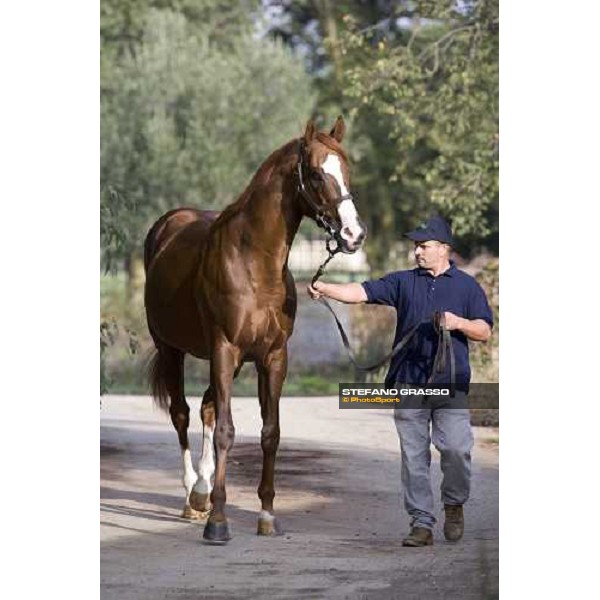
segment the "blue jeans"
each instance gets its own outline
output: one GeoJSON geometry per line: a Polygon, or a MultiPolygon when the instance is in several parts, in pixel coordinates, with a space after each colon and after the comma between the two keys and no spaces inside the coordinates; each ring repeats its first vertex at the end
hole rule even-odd
{"type": "Polygon", "coordinates": [[[440,464],[443,475],[441,487],[441,499],[444,504],[461,505],[468,500],[470,489],[471,461],[471,451],[474,441],[470,423],[470,416],[468,408],[396,408],[394,415],[396,426],[400,440],[402,461],[401,478],[404,496],[404,505],[411,518],[411,527],[415,526],[433,529],[436,520],[433,514],[434,506],[430,478],[431,451],[430,447],[431,441],[441,454],[440,464]]]}

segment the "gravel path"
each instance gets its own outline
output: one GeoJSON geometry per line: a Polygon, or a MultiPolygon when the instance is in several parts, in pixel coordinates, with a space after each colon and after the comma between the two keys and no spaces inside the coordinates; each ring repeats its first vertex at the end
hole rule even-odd
{"type": "MultiPolygon", "coordinates": [[[[259,436],[261,424],[257,399],[233,398],[236,439],[228,464],[227,509],[233,539],[224,547],[203,544],[201,524],[179,519],[183,503],[178,440],[167,415],[154,406],[149,397],[103,397],[101,415],[101,598],[117,600],[267,598],[478,599],[498,597],[498,448],[492,442],[498,430],[475,428],[472,496],[465,508],[466,523],[464,540],[455,545],[443,541],[441,506],[433,548],[402,548],[401,539],[408,530],[408,517],[401,508],[399,446],[391,410],[339,410],[337,398],[284,398],[281,402],[281,442],[277,460],[275,510],[285,535],[277,538],[260,538],[255,535],[259,502],[256,491],[260,477],[261,454],[259,436]]],[[[191,398],[192,422],[190,429],[196,466],[199,446],[199,399],[191,398]]],[[[435,491],[440,488],[439,458],[435,450],[431,474],[435,491]]]]}

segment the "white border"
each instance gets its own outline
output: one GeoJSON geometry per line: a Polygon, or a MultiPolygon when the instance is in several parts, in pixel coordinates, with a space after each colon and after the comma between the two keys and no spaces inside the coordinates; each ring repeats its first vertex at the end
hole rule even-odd
{"type": "Polygon", "coordinates": [[[2,146],[2,201],[0,245],[2,260],[1,326],[2,358],[2,499],[4,564],[2,582],[3,598],[28,597],[99,598],[99,540],[98,517],[99,433],[98,315],[99,309],[99,3],[73,0],[59,3],[38,2],[12,3],[3,7],[0,28],[2,91],[0,98],[0,142],[2,146]]]}
{"type": "Polygon", "coordinates": [[[600,357],[596,345],[595,321],[599,303],[595,269],[598,252],[598,153],[600,95],[598,91],[598,6],[592,3],[504,2],[501,6],[501,272],[500,276],[502,332],[500,360],[501,421],[500,454],[501,594],[507,598],[588,598],[597,596],[597,464],[598,393],[595,382],[600,357]]]}

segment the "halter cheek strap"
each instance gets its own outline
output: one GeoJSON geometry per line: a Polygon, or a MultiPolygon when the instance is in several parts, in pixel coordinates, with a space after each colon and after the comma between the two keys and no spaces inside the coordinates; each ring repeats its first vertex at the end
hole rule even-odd
{"type": "MultiPolygon", "coordinates": [[[[304,152],[305,146],[304,142],[301,138],[299,141],[299,159],[297,164],[298,186],[298,191],[304,198],[315,214],[314,220],[320,228],[326,231],[329,236],[336,239],[339,248],[340,242],[339,238],[340,234],[339,228],[333,226],[327,217],[322,206],[317,204],[305,186],[303,174],[304,152]]],[[[348,193],[334,199],[333,203],[337,208],[342,201],[346,200],[353,200],[353,196],[348,193]]]]}

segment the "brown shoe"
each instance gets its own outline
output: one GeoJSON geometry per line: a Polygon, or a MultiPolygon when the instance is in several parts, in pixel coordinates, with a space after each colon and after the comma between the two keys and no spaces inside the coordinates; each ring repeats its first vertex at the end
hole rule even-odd
{"type": "Polygon", "coordinates": [[[462,505],[444,505],[445,514],[444,533],[446,540],[454,542],[458,541],[462,538],[464,530],[464,522],[463,509],[462,505]]]}
{"type": "Polygon", "coordinates": [[[429,546],[433,545],[433,536],[431,530],[421,527],[413,527],[410,532],[408,536],[402,540],[402,545],[410,547],[418,547],[429,546]]]}

